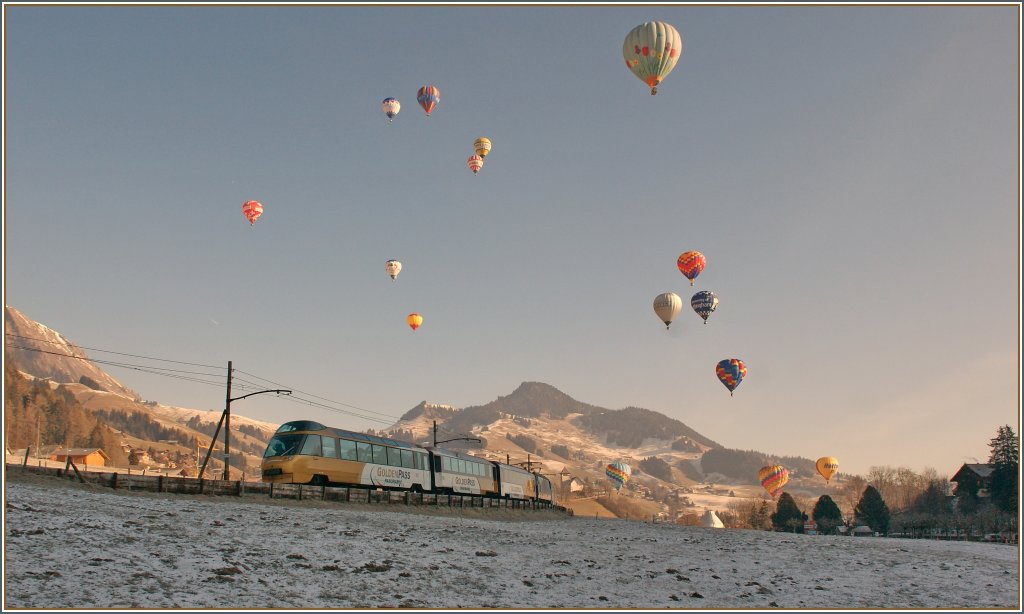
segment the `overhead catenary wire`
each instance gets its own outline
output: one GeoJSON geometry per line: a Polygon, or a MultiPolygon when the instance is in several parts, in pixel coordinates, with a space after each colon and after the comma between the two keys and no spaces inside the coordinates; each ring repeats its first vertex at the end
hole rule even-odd
{"type": "MultiPolygon", "coordinates": [[[[225,367],[192,362],[175,360],[76,345],[69,342],[64,343],[9,333],[4,333],[9,337],[57,345],[66,345],[81,349],[155,361],[215,369],[220,373],[209,373],[125,362],[104,360],[13,344],[9,341],[5,344],[12,349],[35,352],[75,359],[95,364],[111,366],[222,388],[226,371],[225,367]],[[217,379],[202,379],[203,376],[217,379]]],[[[243,377],[233,376],[233,385],[240,391],[258,390],[264,386],[263,382],[293,390],[292,395],[279,397],[289,402],[301,404],[389,426],[399,421],[402,417],[365,408],[320,396],[238,369],[233,369],[233,374],[243,374],[260,381],[253,381],[243,377]]],[[[468,435],[451,431],[442,427],[437,428],[452,436],[468,437],[468,435]]]]}

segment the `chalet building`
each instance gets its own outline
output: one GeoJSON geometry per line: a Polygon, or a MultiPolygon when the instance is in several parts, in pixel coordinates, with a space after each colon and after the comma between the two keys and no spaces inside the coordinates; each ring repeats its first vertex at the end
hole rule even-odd
{"type": "Polygon", "coordinates": [[[69,457],[73,464],[77,466],[82,466],[105,467],[110,460],[106,453],[100,448],[72,448],[70,449],[60,448],[53,452],[49,459],[66,463],[69,457]]]}
{"type": "Polygon", "coordinates": [[[949,481],[954,482],[959,486],[960,483],[972,480],[978,484],[978,498],[988,497],[992,474],[996,465],[986,464],[964,464],[949,481]]]}

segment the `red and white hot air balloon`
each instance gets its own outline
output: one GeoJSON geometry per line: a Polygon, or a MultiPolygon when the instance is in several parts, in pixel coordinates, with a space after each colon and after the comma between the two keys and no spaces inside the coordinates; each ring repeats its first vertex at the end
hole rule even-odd
{"type": "Polygon", "coordinates": [[[242,206],[242,211],[244,216],[249,220],[252,226],[258,218],[262,215],[263,207],[260,202],[253,200],[248,200],[242,206]]]}
{"type": "Polygon", "coordinates": [[[467,161],[467,165],[471,171],[476,175],[482,167],[484,162],[483,158],[479,155],[474,154],[469,157],[467,161]]]}

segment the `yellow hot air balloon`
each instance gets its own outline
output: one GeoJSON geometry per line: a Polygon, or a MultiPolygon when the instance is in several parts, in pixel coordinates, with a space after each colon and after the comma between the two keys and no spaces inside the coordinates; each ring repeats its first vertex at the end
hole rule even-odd
{"type": "Polygon", "coordinates": [[[485,137],[480,137],[474,141],[473,145],[476,155],[478,155],[482,158],[486,158],[492,147],[491,141],[485,137]]]}
{"type": "Polygon", "coordinates": [[[422,316],[417,313],[412,313],[407,316],[407,323],[414,331],[422,324],[423,320],[422,316]]]}
{"type": "Polygon", "coordinates": [[[671,25],[664,22],[652,21],[641,24],[632,29],[626,37],[623,44],[623,57],[628,68],[651,88],[651,95],[657,94],[657,87],[676,65],[682,50],[682,40],[678,31],[671,25]]]}
{"type": "Polygon", "coordinates": [[[819,458],[816,462],[816,471],[826,479],[826,483],[829,483],[830,478],[838,471],[838,460],[833,457],[828,456],[819,458]]]}

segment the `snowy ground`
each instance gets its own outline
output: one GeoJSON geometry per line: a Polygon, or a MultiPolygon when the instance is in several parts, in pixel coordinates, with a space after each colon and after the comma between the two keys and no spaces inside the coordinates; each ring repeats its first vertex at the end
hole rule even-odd
{"type": "Polygon", "coordinates": [[[564,516],[551,512],[480,510],[428,513],[311,501],[134,493],[10,471],[5,482],[5,533],[4,609],[161,609],[165,608],[282,609],[458,608],[519,609],[671,608],[676,609],[835,609],[896,608],[1020,610],[1020,567],[1018,547],[998,544],[798,535],[564,516]]]}

